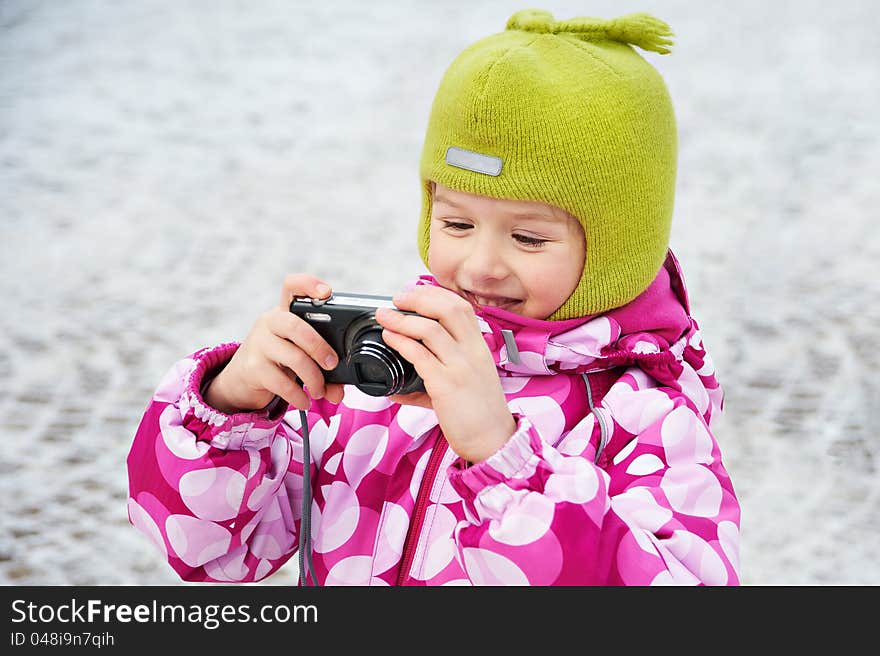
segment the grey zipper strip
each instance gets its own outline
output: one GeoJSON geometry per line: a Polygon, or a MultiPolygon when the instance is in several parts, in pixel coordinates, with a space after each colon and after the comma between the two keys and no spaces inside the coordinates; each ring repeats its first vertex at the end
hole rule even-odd
{"type": "Polygon", "coordinates": [[[521,364],[521,359],[514,337],[513,332],[508,329],[502,329],[501,332],[506,348],[508,361],[514,364],[521,364]]]}
{"type": "Polygon", "coordinates": [[[595,455],[594,462],[598,462],[599,457],[607,443],[608,439],[608,428],[604,417],[604,413],[598,412],[595,406],[588,374],[581,374],[585,383],[590,410],[598,420],[600,428],[600,441],[595,455]]]}

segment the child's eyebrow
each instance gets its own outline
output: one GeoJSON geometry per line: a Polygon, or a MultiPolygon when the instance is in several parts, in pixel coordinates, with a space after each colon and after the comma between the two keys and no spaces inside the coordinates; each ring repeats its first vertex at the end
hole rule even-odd
{"type": "Polygon", "coordinates": [[[539,210],[525,210],[520,212],[513,212],[511,215],[516,218],[521,219],[530,219],[547,222],[558,223],[562,223],[567,222],[568,218],[567,215],[548,212],[544,212],[539,210]]]}
{"type": "Polygon", "coordinates": [[[440,194],[435,192],[434,197],[434,202],[440,202],[447,205],[458,208],[461,206],[451,200],[445,197],[440,194]]]}

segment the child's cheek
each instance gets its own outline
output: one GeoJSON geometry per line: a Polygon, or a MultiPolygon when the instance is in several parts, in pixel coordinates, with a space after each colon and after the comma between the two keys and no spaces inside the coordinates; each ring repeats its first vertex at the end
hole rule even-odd
{"type": "Polygon", "coordinates": [[[441,285],[448,286],[451,280],[454,269],[446,250],[442,245],[436,245],[443,240],[442,235],[435,239],[433,234],[428,250],[428,267],[430,271],[441,285]]]}

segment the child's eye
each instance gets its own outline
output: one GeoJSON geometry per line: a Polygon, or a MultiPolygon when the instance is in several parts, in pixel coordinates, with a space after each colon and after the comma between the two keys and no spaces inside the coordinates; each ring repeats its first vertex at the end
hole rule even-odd
{"type": "Polygon", "coordinates": [[[515,240],[524,245],[532,247],[537,247],[541,246],[548,241],[548,240],[520,234],[514,234],[513,236],[515,240]]]}
{"type": "Polygon", "coordinates": [[[464,231],[472,227],[470,224],[456,221],[447,220],[443,220],[443,228],[449,228],[455,231],[464,231]]]}

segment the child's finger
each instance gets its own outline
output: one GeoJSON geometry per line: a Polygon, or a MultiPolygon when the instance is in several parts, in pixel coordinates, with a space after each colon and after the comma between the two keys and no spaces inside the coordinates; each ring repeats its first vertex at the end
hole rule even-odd
{"type": "Polygon", "coordinates": [[[309,397],[302,388],[296,381],[293,375],[285,371],[279,365],[268,365],[263,373],[263,386],[270,392],[282,398],[290,404],[298,409],[307,410],[311,403],[309,397]]]}
{"type": "Polygon", "coordinates": [[[313,298],[326,298],[331,294],[332,290],[330,285],[318,278],[310,274],[302,273],[295,273],[285,276],[282,286],[280,305],[283,309],[288,310],[291,302],[295,296],[307,296],[313,298]]]}
{"type": "Polygon", "coordinates": [[[312,398],[321,398],[325,395],[323,373],[312,358],[300,348],[288,340],[277,338],[269,340],[265,348],[264,355],[273,362],[290,370],[307,388],[312,398]]]}
{"type": "Polygon", "coordinates": [[[331,383],[325,385],[325,398],[331,402],[337,404],[342,401],[344,394],[344,385],[339,383],[331,383]]]}
{"type": "Polygon", "coordinates": [[[443,367],[442,363],[436,355],[424,345],[418,341],[402,334],[385,329],[382,333],[382,339],[388,346],[395,350],[405,359],[413,365],[420,377],[424,380],[430,379],[437,373],[438,367],[443,367]]]}
{"type": "Polygon", "coordinates": [[[472,340],[477,337],[482,338],[473,308],[468,301],[449,290],[439,287],[423,285],[394,296],[394,302],[396,306],[402,309],[413,311],[422,316],[438,320],[452,336],[457,341],[472,340]]]}
{"type": "Polygon", "coordinates": [[[443,325],[436,320],[422,316],[409,315],[387,308],[378,308],[375,314],[377,322],[388,330],[421,342],[442,362],[448,362],[454,355],[457,349],[456,342],[443,325]]]}
{"type": "Polygon", "coordinates": [[[391,401],[398,404],[415,406],[432,409],[433,407],[430,397],[427,393],[423,392],[412,392],[414,393],[391,395],[388,397],[391,401]]]}
{"type": "Polygon", "coordinates": [[[279,309],[280,310],[271,312],[268,318],[269,328],[272,333],[294,344],[301,349],[323,368],[329,371],[338,365],[338,356],[330,345],[317,332],[313,327],[299,317],[288,311],[279,309]]]}

